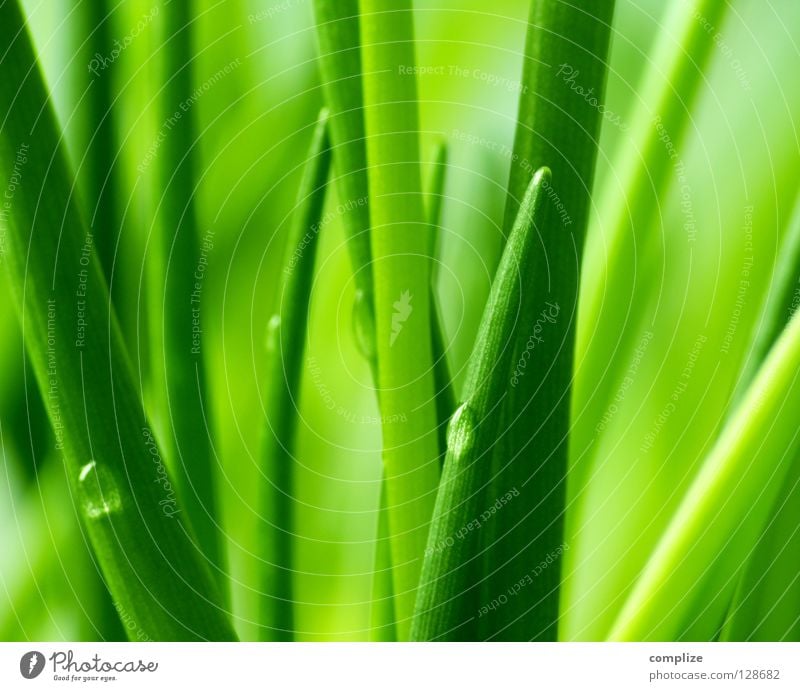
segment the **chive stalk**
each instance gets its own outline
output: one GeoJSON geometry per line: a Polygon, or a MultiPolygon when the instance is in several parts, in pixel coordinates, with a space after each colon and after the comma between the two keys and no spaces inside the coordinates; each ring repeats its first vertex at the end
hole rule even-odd
{"type": "Polygon", "coordinates": [[[431,322],[431,343],[433,362],[433,369],[437,416],[437,429],[440,453],[443,460],[446,449],[447,426],[456,406],[451,376],[447,358],[447,345],[445,336],[443,315],[438,298],[438,287],[440,270],[442,209],[443,204],[448,152],[446,144],[443,140],[437,146],[427,196],[427,214],[431,228],[429,255],[431,259],[431,302],[430,306],[431,322]]]}
{"type": "MultiPolygon", "coordinates": [[[[503,509],[503,531],[497,531],[488,558],[497,567],[488,582],[489,592],[507,592],[535,565],[563,551],[567,461],[575,329],[580,271],[602,117],[599,105],[603,103],[614,0],[580,3],[533,0],[530,11],[519,110],[504,225],[509,230],[533,171],[546,164],[552,171],[552,182],[547,183],[541,237],[525,287],[535,298],[520,315],[522,326],[517,334],[513,383],[504,405],[506,432],[494,452],[492,503],[514,490],[521,494],[503,509]]],[[[486,637],[515,640],[555,640],[557,633],[561,560],[557,560],[517,594],[514,606],[495,609],[483,622],[486,637]]]]}
{"type": "Polygon", "coordinates": [[[422,559],[439,476],[430,330],[430,288],[429,231],[423,207],[419,153],[416,80],[399,67],[415,65],[413,17],[410,0],[391,3],[386,0],[361,0],[361,36],[374,281],[379,397],[383,420],[405,419],[403,424],[383,423],[383,454],[398,636],[401,640],[408,638],[422,559]]]}
{"type": "Polygon", "coordinates": [[[315,126],[288,237],[278,302],[268,326],[268,368],[265,383],[265,409],[267,421],[263,453],[265,482],[262,504],[263,558],[265,578],[262,589],[261,632],[263,640],[292,641],[294,631],[292,571],[294,492],[294,437],[298,420],[297,409],[306,335],[306,325],[314,273],[314,266],[331,160],[327,110],[323,110],[315,126]]]}
{"type": "Polygon", "coordinates": [[[425,557],[412,634],[414,640],[477,640],[480,635],[481,599],[481,557],[485,546],[481,537],[481,525],[492,518],[487,488],[491,482],[491,455],[503,432],[501,410],[509,391],[516,335],[520,327],[519,315],[526,312],[536,296],[524,289],[534,267],[535,246],[540,240],[546,215],[546,188],[550,182],[550,171],[544,167],[534,175],[519,211],[517,220],[507,242],[485,310],[468,368],[463,401],[454,414],[448,430],[447,453],[425,557]]]}
{"type": "Polygon", "coordinates": [[[153,303],[151,328],[155,342],[153,371],[163,378],[163,414],[165,425],[164,445],[178,482],[178,488],[198,540],[198,545],[222,584],[226,583],[224,553],[220,544],[222,531],[219,524],[215,488],[214,455],[211,445],[211,407],[206,399],[205,364],[202,345],[203,285],[213,244],[213,229],[205,228],[202,246],[195,202],[195,173],[198,164],[196,131],[192,109],[181,107],[189,102],[193,91],[193,56],[191,40],[193,22],[190,3],[172,2],[163,8],[165,44],[162,50],[164,82],[161,105],[163,123],[175,121],[158,149],[157,181],[161,192],[156,210],[158,233],[151,299],[153,303]]]}
{"type": "Polygon", "coordinates": [[[330,129],[333,148],[336,183],[342,203],[346,203],[348,208],[343,221],[356,289],[356,303],[354,307],[354,321],[358,346],[375,371],[374,294],[371,260],[369,198],[363,100],[359,11],[358,0],[313,0],[319,46],[319,62],[326,105],[330,111],[330,129]]]}

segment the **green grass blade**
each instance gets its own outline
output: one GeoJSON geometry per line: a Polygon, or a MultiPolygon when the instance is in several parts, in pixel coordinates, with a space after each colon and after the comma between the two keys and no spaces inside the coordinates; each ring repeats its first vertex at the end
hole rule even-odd
{"type": "Polygon", "coordinates": [[[326,103],[331,113],[330,126],[337,186],[342,203],[347,204],[349,211],[342,217],[356,286],[356,306],[354,313],[357,341],[363,353],[374,367],[375,354],[374,293],[371,260],[369,203],[361,63],[360,28],[358,0],[313,0],[320,51],[319,62],[326,103]]]}
{"type": "Polygon", "coordinates": [[[438,298],[442,212],[448,153],[446,142],[442,141],[438,144],[432,167],[431,179],[428,186],[427,203],[427,213],[431,229],[429,256],[431,257],[431,342],[433,361],[433,369],[437,416],[437,427],[440,453],[443,459],[446,447],[447,426],[456,406],[456,401],[447,356],[447,344],[444,331],[444,321],[438,298]]]}
{"type": "MultiPolygon", "coordinates": [[[[516,368],[512,388],[505,404],[506,433],[494,453],[493,502],[515,489],[521,496],[504,508],[503,522],[492,527],[497,532],[488,558],[496,570],[488,583],[489,593],[503,593],[514,587],[534,566],[564,550],[563,543],[571,385],[580,270],[602,117],[598,104],[603,103],[614,0],[576,3],[533,0],[530,11],[518,122],[504,224],[508,230],[533,171],[546,164],[552,171],[552,183],[548,183],[540,245],[534,255],[535,268],[529,272],[525,289],[535,297],[520,316],[522,325],[515,345],[516,368]]],[[[562,560],[557,559],[515,596],[514,606],[499,608],[484,619],[485,636],[513,640],[550,640],[556,637],[562,560]]]]}
{"type": "Polygon", "coordinates": [[[404,424],[383,424],[383,452],[398,634],[401,640],[408,638],[424,549],[439,477],[430,329],[430,291],[429,228],[424,214],[420,170],[416,81],[412,75],[401,73],[397,66],[415,64],[413,17],[410,0],[390,3],[386,0],[361,0],[361,31],[371,219],[380,408],[385,421],[404,416],[404,424]]]}
{"type": "Polygon", "coordinates": [[[749,557],[739,582],[720,637],[723,641],[800,641],[800,572],[797,567],[797,555],[800,551],[800,525],[798,508],[800,501],[800,454],[794,460],[781,494],[776,502],[769,521],[749,557]]]}
{"type": "MultiPolygon", "coordinates": [[[[794,620],[800,595],[800,579],[793,560],[800,542],[798,502],[800,491],[800,460],[795,460],[775,507],[774,515],[761,537],[742,574],[722,632],[722,640],[743,640],[753,638],[760,640],[796,639],[800,630],[800,619],[794,620]]],[[[782,241],[772,284],[761,312],[761,317],[755,329],[752,346],[732,398],[734,405],[740,400],[798,305],[797,281],[800,274],[800,198],[799,196],[788,229],[782,241]]]]}
{"type": "Polygon", "coordinates": [[[268,370],[264,385],[267,426],[263,454],[264,461],[265,491],[262,503],[263,559],[265,574],[262,597],[261,625],[262,640],[292,641],[294,629],[292,581],[293,577],[294,509],[294,469],[293,440],[298,420],[299,393],[315,259],[331,161],[331,151],[328,130],[328,111],[323,109],[315,127],[288,238],[278,303],[268,326],[268,370]]]}
{"type": "Polygon", "coordinates": [[[543,168],[534,176],[503,254],[485,310],[469,365],[462,403],[454,415],[448,430],[448,448],[424,562],[412,636],[416,640],[475,640],[480,636],[481,585],[482,548],[481,526],[492,502],[487,499],[487,488],[491,480],[491,454],[501,433],[501,408],[509,390],[516,335],[520,328],[519,315],[528,311],[528,303],[535,302],[536,296],[523,288],[535,267],[535,245],[540,241],[546,216],[546,187],[550,181],[550,172],[543,168]]]}
{"type": "MultiPolygon", "coordinates": [[[[610,634],[613,640],[674,640],[695,617],[699,601],[707,610],[710,600],[728,605],[744,558],[753,549],[774,505],[790,465],[799,450],[796,411],[800,403],[800,315],[795,315],[778,341],[711,452],[628,598],[610,634]]],[[[709,638],[715,631],[705,631],[709,638]]]]}
{"type": "Polygon", "coordinates": [[[392,642],[397,640],[396,623],[396,618],[394,606],[394,593],[392,573],[391,548],[386,495],[386,483],[382,481],[378,519],[377,536],[375,547],[375,567],[370,615],[370,641],[392,642]]]}
{"type": "MultiPolygon", "coordinates": [[[[639,104],[632,117],[631,130],[614,165],[617,175],[609,178],[598,194],[598,221],[602,226],[605,246],[601,245],[601,234],[594,235],[587,249],[587,260],[581,287],[582,300],[576,340],[576,361],[579,367],[594,374],[578,378],[573,398],[573,417],[588,419],[589,424],[575,424],[571,447],[570,485],[570,496],[579,491],[590,468],[592,446],[596,421],[600,420],[621,377],[620,372],[630,360],[620,349],[626,325],[639,325],[639,319],[630,312],[631,297],[646,290],[652,275],[649,271],[631,271],[629,267],[640,264],[635,249],[649,247],[659,238],[655,233],[652,241],[635,229],[651,229],[657,221],[659,202],[675,175],[676,161],[670,157],[667,143],[680,153],[692,126],[692,111],[702,87],[715,45],[713,35],[705,26],[720,26],[730,5],[727,0],[700,0],[696,3],[675,3],[671,9],[648,69],[642,77],[639,104]],[[605,263],[597,259],[607,253],[605,263]]],[[[637,344],[629,343],[626,347],[633,349],[637,344]]]]}
{"type": "Polygon", "coordinates": [[[798,290],[798,278],[800,274],[800,197],[799,195],[778,253],[777,263],[770,288],[760,312],[760,316],[752,340],[752,345],[739,377],[731,404],[736,405],[744,394],[792,315],[800,302],[798,290]]]}
{"type": "Polygon", "coordinates": [[[206,399],[202,330],[203,281],[214,240],[207,230],[201,246],[195,201],[195,175],[198,164],[196,131],[191,107],[184,113],[179,104],[191,103],[193,91],[192,13],[190,3],[172,1],[159,14],[164,19],[163,78],[165,83],[161,96],[161,116],[165,124],[180,113],[177,123],[169,129],[158,150],[157,171],[159,202],[156,211],[159,230],[156,242],[158,273],[151,287],[156,305],[152,312],[151,328],[157,339],[153,367],[163,378],[165,445],[178,482],[179,491],[198,539],[199,546],[212,565],[212,569],[227,593],[225,559],[221,544],[222,530],[218,522],[214,459],[211,446],[211,407],[206,399]]]}
{"type": "Polygon", "coordinates": [[[0,163],[4,170],[15,170],[19,177],[7,215],[9,274],[27,348],[55,433],[87,532],[116,603],[153,640],[211,639],[232,641],[236,636],[221,605],[218,588],[205,562],[199,558],[143,412],[128,359],[97,258],[87,248],[87,232],[71,193],[72,185],[55,120],[18,3],[0,3],[0,51],[5,75],[0,87],[0,163]]]}
{"type": "Polygon", "coordinates": [[[118,149],[115,132],[113,69],[99,69],[95,55],[103,55],[114,42],[111,33],[112,13],[107,0],[90,0],[82,4],[81,10],[86,27],[91,55],[87,72],[87,113],[85,138],[88,143],[85,157],[80,165],[85,172],[88,226],[95,237],[98,256],[105,275],[111,287],[112,300],[117,304],[119,280],[120,262],[115,266],[114,260],[122,224],[118,204],[123,204],[119,162],[116,161],[118,149]]]}

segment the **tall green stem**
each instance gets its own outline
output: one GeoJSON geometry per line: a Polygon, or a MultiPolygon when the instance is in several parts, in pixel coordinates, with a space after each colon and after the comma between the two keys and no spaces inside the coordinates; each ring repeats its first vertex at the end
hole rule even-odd
{"type": "Polygon", "coordinates": [[[157,210],[159,228],[156,251],[158,257],[155,279],[151,286],[154,302],[152,330],[157,340],[154,367],[161,371],[164,382],[165,445],[178,479],[179,490],[196,533],[199,546],[221,583],[225,582],[225,561],[221,544],[222,529],[219,524],[215,488],[214,458],[211,447],[211,406],[207,403],[203,351],[203,325],[204,285],[215,240],[213,228],[205,228],[201,244],[195,204],[195,174],[198,162],[192,98],[193,88],[192,15],[190,2],[171,2],[163,8],[165,39],[163,51],[162,129],[171,123],[158,151],[158,183],[161,194],[157,210]]]}
{"type": "MultiPolygon", "coordinates": [[[[548,183],[540,239],[533,257],[534,268],[527,276],[525,290],[534,296],[523,313],[515,347],[515,374],[504,408],[506,430],[494,454],[493,501],[515,490],[521,495],[504,509],[503,524],[507,528],[497,532],[487,559],[497,567],[488,582],[489,592],[506,593],[536,564],[563,550],[567,458],[575,328],[581,263],[602,118],[599,104],[603,103],[614,0],[573,3],[533,0],[530,11],[518,121],[505,218],[506,231],[510,230],[524,192],[536,168],[546,165],[552,169],[552,183],[548,183]]],[[[562,560],[557,559],[515,597],[515,606],[499,608],[485,619],[485,636],[513,640],[556,638],[562,560]]]]}
{"type": "MultiPolygon", "coordinates": [[[[521,289],[534,267],[532,260],[545,215],[545,191],[550,179],[550,172],[543,168],[534,176],[505,249],[485,310],[469,365],[462,404],[454,414],[448,430],[447,453],[424,562],[412,636],[416,640],[478,640],[481,630],[480,618],[488,612],[487,602],[481,602],[483,527],[490,521],[504,521],[487,499],[487,489],[491,481],[491,453],[502,433],[501,406],[508,393],[516,332],[520,325],[518,318],[535,296],[521,289]]],[[[501,511],[517,498],[512,492],[502,500],[501,511]]]]}
{"type": "Polygon", "coordinates": [[[315,128],[289,232],[282,277],[282,289],[268,328],[268,373],[265,382],[265,409],[267,420],[264,454],[265,495],[262,503],[265,582],[263,586],[261,622],[263,640],[292,640],[294,628],[292,578],[294,529],[295,460],[293,453],[308,312],[314,275],[314,266],[331,158],[328,130],[328,112],[323,110],[315,128]]]}
{"type": "Polygon", "coordinates": [[[429,230],[423,208],[420,168],[416,82],[412,72],[415,61],[413,18],[410,0],[361,0],[362,53],[371,217],[379,393],[383,423],[383,453],[398,632],[399,639],[408,638],[424,549],[439,477],[430,329],[430,287],[429,230]]]}
{"type": "Polygon", "coordinates": [[[370,222],[364,116],[359,13],[358,0],[313,0],[320,51],[319,61],[326,104],[330,111],[331,138],[334,149],[334,166],[340,201],[348,210],[343,219],[356,288],[356,303],[354,307],[354,320],[358,345],[375,370],[374,291],[371,265],[370,222]]]}
{"type": "Polygon", "coordinates": [[[443,140],[437,147],[427,194],[427,214],[431,229],[431,245],[429,251],[431,259],[431,286],[430,297],[432,353],[437,415],[437,429],[440,453],[443,460],[446,448],[447,425],[455,409],[455,397],[447,355],[447,347],[443,317],[438,298],[442,211],[447,165],[447,146],[443,140]]]}

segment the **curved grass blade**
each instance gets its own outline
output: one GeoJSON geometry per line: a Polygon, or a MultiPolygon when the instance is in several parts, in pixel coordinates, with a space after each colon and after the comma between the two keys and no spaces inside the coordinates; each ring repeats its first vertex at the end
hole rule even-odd
{"type": "Polygon", "coordinates": [[[491,505],[512,491],[521,495],[503,509],[503,529],[494,521],[492,547],[486,559],[496,568],[488,582],[488,593],[505,593],[519,584],[536,565],[548,559],[548,567],[515,595],[515,605],[496,609],[483,619],[484,636],[510,640],[551,640],[556,638],[562,559],[552,557],[564,551],[564,522],[571,386],[580,269],[602,117],[598,104],[603,102],[614,2],[610,0],[577,3],[532,0],[530,13],[518,121],[504,223],[508,231],[533,171],[545,164],[552,169],[552,183],[547,182],[540,246],[533,254],[534,269],[527,273],[526,291],[535,297],[520,315],[521,323],[515,346],[516,363],[511,390],[504,404],[505,434],[495,450],[491,505]]]}
{"type": "MultiPolygon", "coordinates": [[[[794,558],[800,543],[798,500],[800,493],[800,457],[795,461],[776,504],[773,516],[749,558],[741,578],[722,632],[722,640],[773,640],[796,639],[800,633],[800,618],[795,619],[800,601],[800,579],[794,558]]],[[[800,196],[798,196],[789,226],[780,248],[774,278],[753,337],[753,343],[732,398],[733,406],[740,400],[798,305],[798,280],[800,276],[800,196]]]]}
{"type": "Polygon", "coordinates": [[[360,32],[358,0],[313,0],[320,51],[319,61],[326,104],[330,110],[330,127],[337,184],[341,201],[349,210],[343,220],[356,288],[356,304],[353,311],[357,340],[362,353],[370,362],[375,375],[375,356],[374,292],[371,262],[369,199],[362,86],[360,32]]]}
{"type": "Polygon", "coordinates": [[[491,506],[487,489],[491,480],[491,454],[501,434],[501,409],[509,390],[516,335],[520,327],[519,316],[536,297],[524,288],[536,266],[533,259],[535,244],[540,241],[546,216],[545,188],[550,182],[550,171],[542,168],[534,175],[503,254],[485,310],[469,365],[464,391],[464,401],[454,414],[448,430],[448,448],[424,562],[412,634],[413,640],[477,640],[480,634],[481,591],[483,542],[480,529],[491,506]]]}
{"type": "Polygon", "coordinates": [[[423,211],[419,153],[416,81],[413,75],[401,74],[397,65],[415,65],[413,19],[411,1],[361,0],[361,16],[363,79],[368,162],[380,408],[384,420],[404,419],[403,424],[383,424],[383,451],[398,638],[407,639],[412,617],[421,564],[439,476],[430,330],[430,230],[423,211]]]}
{"type": "Polygon", "coordinates": [[[800,525],[798,507],[800,503],[800,455],[796,455],[771,516],[748,559],[740,579],[720,636],[722,641],[800,641],[800,571],[797,567],[797,555],[800,551],[800,525]]]}
{"type": "MultiPolygon", "coordinates": [[[[614,640],[674,640],[696,617],[700,602],[707,610],[711,601],[722,607],[730,602],[744,555],[748,555],[755,546],[783,485],[789,467],[800,449],[796,415],[800,399],[800,316],[796,313],[772,350],[763,366],[715,445],[626,601],[609,637],[614,640]]],[[[716,631],[692,631],[708,640],[716,631]]]]}
{"type": "Polygon", "coordinates": [[[800,194],[790,219],[789,225],[778,252],[777,264],[770,289],[760,312],[760,318],[754,330],[752,345],[739,377],[731,405],[735,406],[746,392],[766,358],[770,350],[786,327],[788,321],[796,310],[799,302],[798,283],[800,279],[800,194]]]}
{"type": "Polygon", "coordinates": [[[155,340],[153,372],[163,378],[164,444],[178,483],[178,489],[202,550],[227,594],[225,555],[220,543],[222,532],[218,519],[214,458],[210,437],[211,407],[206,399],[205,366],[202,345],[202,283],[213,244],[213,230],[206,233],[201,244],[194,200],[197,138],[191,106],[183,113],[180,104],[192,103],[193,90],[192,14],[190,2],[170,2],[160,14],[164,24],[162,115],[164,123],[175,121],[175,113],[181,113],[180,118],[167,132],[158,150],[157,175],[160,197],[156,211],[158,227],[156,244],[157,268],[150,286],[153,302],[151,327],[155,340]]]}
{"type": "Polygon", "coordinates": [[[264,581],[262,591],[261,627],[262,640],[292,641],[294,629],[292,576],[294,489],[294,471],[293,440],[298,420],[297,411],[311,289],[314,276],[314,265],[331,161],[331,151],[328,132],[328,111],[323,109],[315,126],[288,238],[283,271],[283,280],[277,306],[268,326],[268,368],[265,383],[265,407],[267,426],[263,452],[265,483],[265,493],[262,501],[264,581]]]}
{"type": "MultiPolygon", "coordinates": [[[[593,373],[585,377],[577,377],[572,407],[574,419],[587,419],[589,424],[576,424],[571,442],[570,498],[579,493],[590,467],[595,421],[600,420],[619,381],[621,364],[630,360],[618,350],[627,324],[638,324],[640,320],[627,309],[633,295],[642,293],[651,274],[646,271],[630,271],[629,267],[636,264],[636,246],[649,247],[652,243],[636,234],[636,228],[649,229],[655,221],[661,198],[675,171],[676,161],[669,156],[665,141],[677,152],[681,150],[691,129],[693,106],[697,101],[714,48],[713,27],[721,24],[730,6],[728,0],[700,0],[696,3],[674,3],[641,84],[639,106],[633,115],[631,129],[615,167],[619,174],[599,189],[598,206],[605,237],[605,250],[598,234],[587,249],[588,257],[602,257],[607,250],[606,262],[587,260],[580,294],[585,297],[580,307],[576,340],[576,362],[581,370],[593,373]],[[609,337],[603,338],[597,336],[598,324],[609,337]]],[[[624,347],[633,349],[637,344],[628,342],[624,347]]]]}
{"type": "Polygon", "coordinates": [[[87,249],[87,232],[71,193],[72,185],[54,117],[18,3],[0,3],[0,55],[5,73],[0,89],[0,165],[17,176],[13,198],[2,221],[7,222],[9,273],[25,341],[55,434],[86,529],[114,600],[146,635],[154,640],[235,640],[235,633],[222,607],[219,590],[186,525],[139,400],[130,365],[98,261],[87,249]]]}

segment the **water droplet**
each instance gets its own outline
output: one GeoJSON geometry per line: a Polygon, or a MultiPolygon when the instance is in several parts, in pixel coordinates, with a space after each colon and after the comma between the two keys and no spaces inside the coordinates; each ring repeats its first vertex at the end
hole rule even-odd
{"type": "Polygon", "coordinates": [[[121,495],[110,471],[106,468],[98,465],[96,461],[92,460],[81,468],[78,478],[78,483],[83,509],[86,516],[91,519],[98,519],[120,511],[121,507],[121,495]]]}
{"type": "Polygon", "coordinates": [[[374,317],[372,307],[368,298],[362,289],[357,289],[355,295],[353,307],[353,326],[357,345],[362,355],[370,362],[376,358],[377,354],[374,317]]]}
{"type": "Polygon", "coordinates": [[[265,344],[267,352],[271,354],[274,353],[279,352],[279,344],[281,321],[280,315],[274,314],[269,320],[266,331],[265,338],[265,344]]]}
{"type": "Polygon", "coordinates": [[[457,461],[469,454],[474,446],[477,434],[477,421],[476,416],[469,402],[465,402],[454,412],[448,425],[447,434],[447,443],[448,451],[453,457],[457,461]]]}

